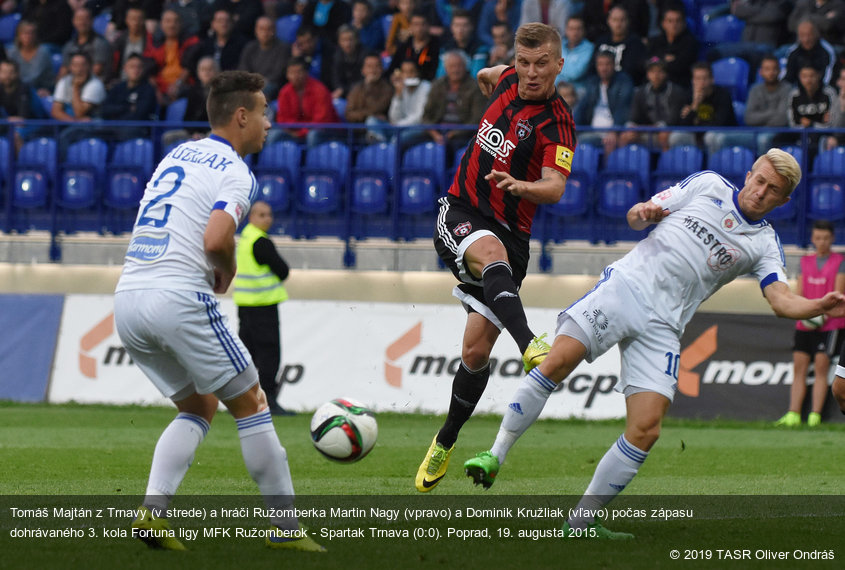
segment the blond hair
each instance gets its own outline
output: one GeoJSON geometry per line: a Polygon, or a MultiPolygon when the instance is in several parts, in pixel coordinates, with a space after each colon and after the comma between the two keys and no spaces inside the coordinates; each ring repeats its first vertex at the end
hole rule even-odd
{"type": "Polygon", "coordinates": [[[515,44],[528,48],[537,48],[549,42],[552,48],[552,53],[557,60],[562,56],[562,43],[560,34],[555,28],[548,25],[537,22],[532,22],[521,25],[517,30],[515,37],[515,44]]]}
{"type": "Polygon", "coordinates": [[[784,177],[788,181],[787,195],[791,194],[800,182],[802,175],[800,166],[794,157],[781,149],[774,148],[769,150],[766,154],[760,156],[755,162],[752,167],[752,171],[756,171],[760,163],[764,159],[768,160],[778,174],[784,177]]]}

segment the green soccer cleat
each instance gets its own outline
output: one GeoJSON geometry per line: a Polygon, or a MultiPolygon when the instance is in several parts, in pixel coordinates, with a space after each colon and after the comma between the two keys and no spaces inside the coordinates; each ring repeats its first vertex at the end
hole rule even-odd
{"type": "MultiPolygon", "coordinates": [[[[272,532],[265,538],[265,543],[268,548],[275,549],[279,549],[294,550],[308,552],[327,552],[326,548],[319,544],[310,537],[307,530],[300,526],[300,530],[304,535],[300,538],[292,539],[281,536],[277,536],[272,532]]],[[[271,525],[271,531],[279,531],[277,527],[271,525]]]]}
{"type": "Polygon", "coordinates": [[[451,455],[454,449],[454,445],[448,449],[437,441],[436,434],[418,470],[415,481],[416,489],[420,492],[428,492],[438,485],[446,473],[451,455]]]}
{"type": "Polygon", "coordinates": [[[523,357],[524,371],[527,373],[540,364],[546,357],[550,351],[551,347],[548,343],[543,340],[547,337],[547,332],[538,337],[534,337],[529,345],[524,352],[523,357]]]}
{"type": "Polygon", "coordinates": [[[497,457],[488,451],[478,453],[475,457],[468,460],[464,463],[465,472],[468,477],[472,478],[475,485],[481,484],[485,489],[489,489],[492,485],[498,472],[500,465],[497,457]]]}
{"type": "Polygon", "coordinates": [[[633,534],[629,533],[612,531],[602,526],[600,520],[596,518],[596,521],[587,525],[586,529],[578,530],[574,529],[569,525],[568,521],[564,523],[562,528],[565,538],[611,540],[631,540],[635,538],[633,534]]]}
{"type": "Polygon", "coordinates": [[[788,411],[785,415],[775,422],[775,426],[786,427],[797,427],[801,425],[801,417],[799,413],[792,411],[788,411]]]}
{"type": "Polygon", "coordinates": [[[138,515],[131,525],[131,532],[133,537],[137,538],[146,544],[149,548],[180,551],[185,551],[188,549],[175,537],[175,533],[171,528],[166,518],[156,517],[153,514],[147,507],[141,506],[138,510],[138,515]]]}
{"type": "Polygon", "coordinates": [[[820,425],[821,421],[821,417],[820,413],[813,412],[808,415],[807,423],[808,427],[816,427],[820,425]]]}

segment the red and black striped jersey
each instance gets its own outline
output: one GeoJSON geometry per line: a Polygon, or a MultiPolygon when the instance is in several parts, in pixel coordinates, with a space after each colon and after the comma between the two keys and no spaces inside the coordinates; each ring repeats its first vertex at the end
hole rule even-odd
{"type": "Polygon", "coordinates": [[[568,178],[576,144],[575,127],[570,108],[558,94],[544,101],[527,101],[518,97],[518,77],[514,67],[509,67],[502,73],[479,126],[479,130],[468,146],[449,190],[449,194],[476,207],[484,215],[505,224],[514,233],[528,238],[537,204],[497,188],[494,181],[484,179],[493,169],[510,173],[515,179],[532,182],[540,179],[542,167],[554,168],[568,178]]]}

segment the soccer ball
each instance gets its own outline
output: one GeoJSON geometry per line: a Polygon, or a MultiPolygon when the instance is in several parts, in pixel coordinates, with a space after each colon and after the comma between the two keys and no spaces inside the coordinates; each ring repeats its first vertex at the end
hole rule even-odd
{"type": "Polygon", "coordinates": [[[826,315],[820,315],[809,319],[805,319],[801,321],[802,325],[808,329],[812,330],[823,326],[826,321],[826,315]]]}
{"type": "Polygon", "coordinates": [[[327,458],[341,462],[355,462],[366,456],[372,449],[377,439],[378,431],[376,419],[372,411],[359,402],[349,398],[338,398],[321,405],[313,415],[310,426],[311,436],[314,447],[327,458]]]}

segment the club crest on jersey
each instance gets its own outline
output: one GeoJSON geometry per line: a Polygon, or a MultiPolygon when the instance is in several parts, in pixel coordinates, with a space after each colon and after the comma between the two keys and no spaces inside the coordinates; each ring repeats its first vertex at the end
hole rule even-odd
{"type": "Polygon", "coordinates": [[[515,126],[515,131],[517,136],[520,140],[524,140],[528,138],[531,134],[533,130],[533,125],[526,119],[520,119],[515,126]]]}
{"type": "Polygon", "coordinates": [[[472,229],[471,223],[467,221],[459,224],[455,227],[453,231],[455,235],[459,237],[463,237],[468,236],[472,229]]]}
{"type": "Polygon", "coordinates": [[[514,142],[506,139],[504,133],[499,129],[495,128],[488,120],[484,119],[480,127],[476,140],[480,147],[489,153],[505,162],[506,163],[511,152],[516,146],[514,142]]]}
{"type": "Polygon", "coordinates": [[[733,211],[731,211],[722,218],[721,223],[722,228],[727,231],[733,231],[736,227],[740,225],[739,219],[733,211]]]}

